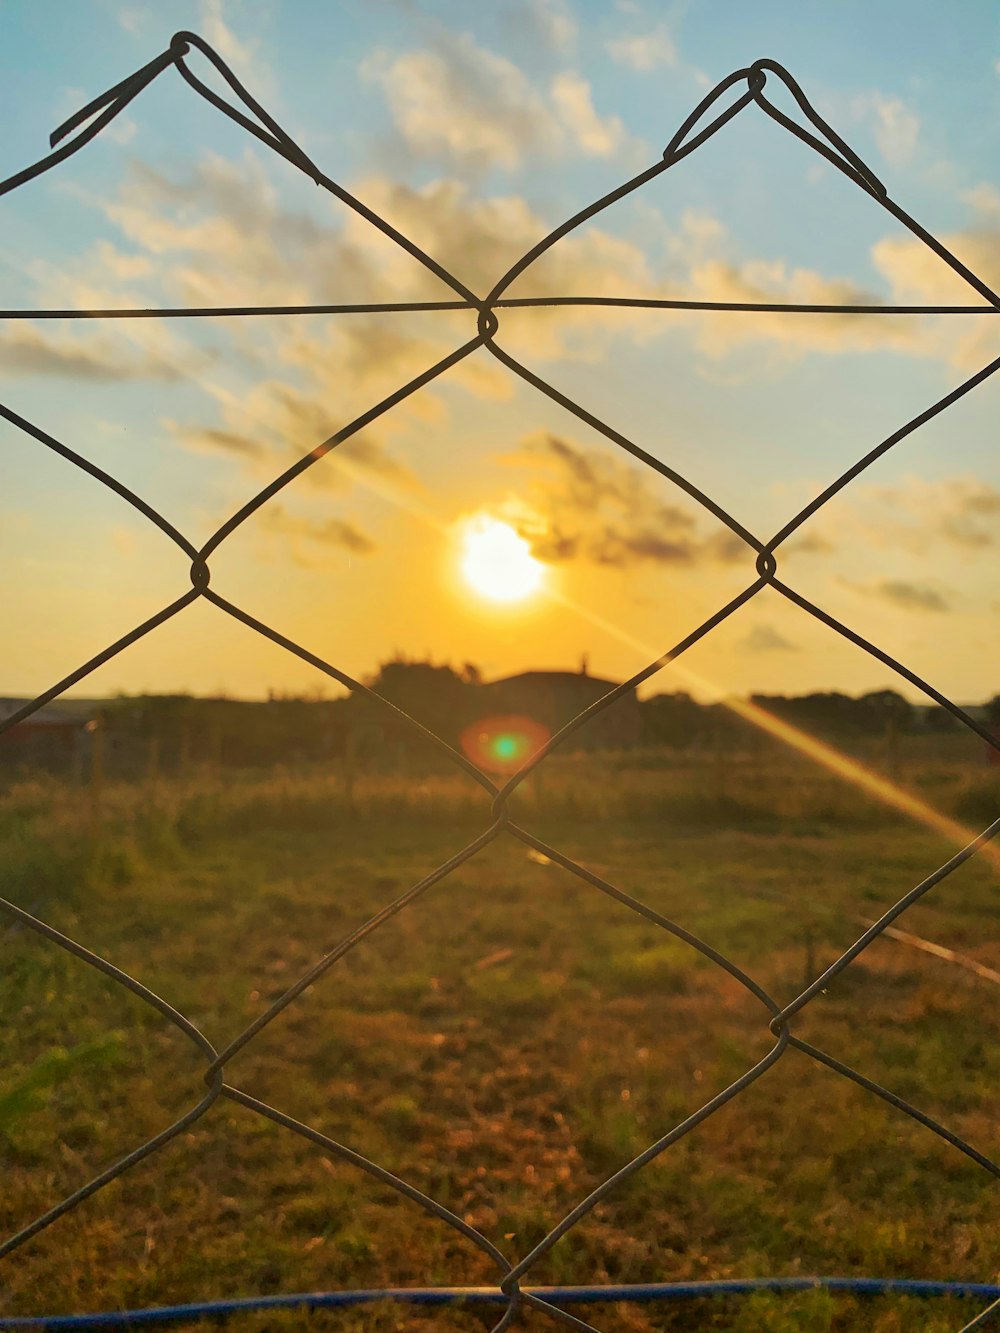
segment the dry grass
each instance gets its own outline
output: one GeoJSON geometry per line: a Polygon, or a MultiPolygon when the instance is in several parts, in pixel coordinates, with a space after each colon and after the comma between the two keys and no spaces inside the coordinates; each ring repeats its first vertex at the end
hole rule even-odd
{"type": "MultiPolygon", "coordinates": [[[[510,839],[501,839],[361,944],[231,1062],[228,1080],[382,1163],[459,1212],[513,1257],[526,1251],[583,1193],[741,1074],[770,1047],[766,1013],[736,982],[690,949],[510,839]]],[[[0,802],[4,894],[143,979],[223,1046],[331,945],[484,827],[488,803],[465,778],[358,777],[349,793],[335,774],[286,773],[105,790],[96,813],[89,795],[48,784],[21,784],[0,802]]],[[[935,1136],[793,1050],[754,1086],[594,1210],[531,1273],[537,1283],[594,1283],[830,1272],[987,1281],[996,1277],[998,1228],[993,1179],[935,1136]]],[[[634,757],[608,767],[561,759],[525,789],[516,818],[732,957],[783,1003],[859,934],[858,917],[872,917],[951,853],[947,842],[795,762],[728,763],[634,757]]],[[[224,1100],[183,1136],[7,1259],[0,1314],[78,1311],[340,1287],[493,1283],[496,1274],[468,1242],[334,1156],[224,1100]]],[[[201,1058],[154,1011],[23,927],[7,926],[2,990],[5,1018],[0,1110],[3,1230],[14,1231],[200,1098],[201,1058]]],[[[800,1017],[797,1032],[908,1098],[995,1157],[1000,1010],[989,984],[939,959],[881,940],[800,1017]]],[[[813,1293],[682,1306],[595,1308],[587,1316],[603,1329],[878,1330],[883,1333],[955,1329],[975,1311],[969,1304],[895,1299],[871,1301],[813,1293]]],[[[995,965],[995,869],[972,861],[905,918],[906,927],[995,965]]],[[[912,787],[967,820],[1000,804],[995,781],[960,757],[912,761],[912,787]]],[[[308,1326],[348,1330],[489,1328],[489,1312],[402,1311],[395,1307],[313,1315],[308,1326]]],[[[240,1331],[303,1327],[303,1314],[237,1318],[240,1331]]],[[[539,1314],[526,1327],[557,1327],[539,1314]]]]}

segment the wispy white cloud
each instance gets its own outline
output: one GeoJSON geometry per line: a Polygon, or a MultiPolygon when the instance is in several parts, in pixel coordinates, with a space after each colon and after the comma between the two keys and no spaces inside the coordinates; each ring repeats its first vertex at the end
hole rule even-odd
{"type": "MultiPolygon", "coordinates": [[[[882,348],[904,351],[919,351],[915,321],[902,317],[878,321],[867,315],[810,315],[807,319],[778,314],[762,313],[743,315],[738,319],[706,319],[701,323],[698,341],[699,350],[718,359],[746,342],[767,341],[782,344],[791,355],[800,356],[809,351],[836,353],[882,348]]],[[[751,260],[737,263],[707,258],[693,267],[690,274],[690,294],[696,299],[717,302],[836,305],[878,305],[877,297],[848,279],[827,277],[812,269],[788,265],[784,260],[751,260]]]]}
{"type": "Polygon", "coordinates": [[[270,70],[266,63],[259,60],[257,41],[237,35],[230,18],[233,9],[238,9],[238,1],[234,5],[232,0],[199,0],[199,33],[234,69],[242,81],[249,84],[252,90],[273,89],[273,81],[270,70]]]}
{"type": "Polygon", "coordinates": [[[567,72],[557,76],[552,83],[552,99],[557,114],[566,132],[567,140],[576,142],[584,153],[591,156],[605,157],[619,153],[628,142],[628,135],[620,118],[616,116],[604,118],[599,116],[594,108],[590,84],[577,73],[567,72]]]}
{"type": "Polygon", "coordinates": [[[856,118],[869,124],[879,151],[886,162],[895,167],[903,166],[914,160],[919,142],[920,120],[916,112],[900,98],[887,95],[877,90],[859,96],[853,100],[852,109],[856,118]]]}
{"type": "MultiPolygon", "coordinates": [[[[237,163],[207,153],[196,166],[174,174],[135,164],[117,196],[92,200],[128,243],[100,242],[71,273],[52,277],[52,294],[82,306],[207,305],[309,303],[319,291],[343,301],[416,300],[443,294],[437,281],[354,212],[332,207],[328,216],[299,213],[288,205],[251,156],[237,163]]],[[[43,372],[110,378],[189,376],[207,395],[204,409],[161,423],[183,447],[227,456],[255,477],[271,476],[466,340],[475,327],[472,316],[459,314],[213,323],[210,336],[219,357],[215,369],[199,338],[210,326],[139,321],[122,326],[141,350],[129,354],[87,332],[78,345],[21,330],[22,344],[9,363],[43,372]]],[[[360,197],[477,290],[487,290],[510,264],[546,233],[548,226],[518,194],[482,199],[469,186],[447,178],[417,188],[374,176],[353,185],[360,197]]],[[[358,482],[412,495],[419,482],[398,460],[395,441],[414,427],[445,428],[456,392],[491,400],[511,395],[510,379],[491,357],[469,357],[306,474],[305,485],[326,490],[358,482]]],[[[655,284],[639,247],[595,227],[562,243],[518,281],[517,293],[646,291],[655,284]]],[[[610,335],[607,322],[561,321],[548,310],[527,322],[518,348],[537,359],[596,357],[610,335]]]]}
{"type": "Polygon", "coordinates": [[[678,49],[666,26],[661,25],[648,33],[618,37],[609,42],[607,49],[613,61],[643,74],[657,69],[674,68],[678,63],[678,49]]]}
{"type": "Polygon", "coordinates": [[[118,11],[117,18],[120,26],[127,32],[134,35],[142,29],[145,23],[147,16],[144,11],[128,5],[118,11]]]}
{"type": "MultiPolygon", "coordinates": [[[[506,269],[549,231],[550,225],[518,194],[478,197],[467,184],[445,178],[418,189],[376,177],[358,184],[362,197],[429,253],[441,258],[474,290],[486,292],[506,269]]],[[[627,291],[655,291],[658,285],[640,245],[592,225],[575,235],[564,238],[518,278],[511,295],[578,294],[612,295],[627,291]]],[[[596,317],[585,322],[564,320],[551,311],[532,311],[530,326],[519,337],[519,345],[544,360],[565,357],[591,359],[605,347],[609,328],[626,329],[628,322],[616,315],[612,323],[596,317]]],[[[350,221],[347,235],[361,248],[371,229],[350,221]]],[[[648,321],[637,320],[632,327],[648,329],[648,321]]]]}
{"type": "Polygon", "coordinates": [[[397,130],[410,151],[420,156],[437,158],[464,169],[515,168],[527,152],[554,152],[559,140],[559,130],[547,105],[519,68],[506,58],[478,46],[470,35],[440,32],[431,48],[410,51],[391,59],[384,51],[370,58],[362,68],[363,75],[383,88],[397,130]]]}
{"type": "MultiPolygon", "coordinates": [[[[893,301],[923,304],[977,304],[986,302],[973,288],[918,239],[907,235],[888,237],[877,243],[872,250],[873,265],[889,281],[893,301]]],[[[938,237],[946,247],[995,291],[1000,290],[1000,215],[992,211],[996,202],[991,191],[978,190],[973,197],[978,211],[971,227],[938,237]]],[[[940,327],[941,321],[927,326],[916,348],[926,354],[936,356],[967,372],[981,367],[1000,352],[995,321],[979,318],[971,323],[964,321],[957,329],[940,327]]]]}
{"type": "Polygon", "coordinates": [[[504,22],[506,31],[514,38],[518,47],[543,48],[561,54],[567,54],[576,43],[578,28],[575,16],[566,0],[514,0],[500,8],[499,12],[504,22]]]}
{"type": "MultiPolygon", "coordinates": [[[[852,279],[789,263],[781,258],[741,258],[736,256],[725,226],[711,214],[688,212],[666,245],[674,270],[671,294],[713,302],[877,306],[884,304],[976,304],[981,298],[928,246],[908,233],[884,238],[873,245],[868,259],[880,282],[867,286],[852,279]]],[[[968,373],[998,354],[997,327],[990,319],[960,324],[930,317],[875,318],[867,314],[817,314],[804,318],[762,312],[724,319],[709,316],[697,323],[696,347],[709,358],[719,362],[741,346],[766,342],[780,348],[786,361],[814,352],[837,354],[880,349],[939,360],[968,373]]],[[[971,270],[996,289],[1000,286],[1000,194],[990,185],[980,185],[966,192],[965,199],[976,211],[970,227],[940,238],[971,270]]]]}
{"type": "Polygon", "coordinates": [[[981,182],[975,186],[963,191],[961,197],[980,217],[994,219],[1000,223],[1000,189],[991,183],[981,182]]]}
{"type": "Polygon", "coordinates": [[[556,75],[545,92],[530,82],[518,66],[503,56],[477,45],[470,35],[439,32],[431,46],[394,56],[378,52],[363,65],[363,75],[382,88],[398,135],[409,153],[446,164],[467,174],[497,167],[512,171],[528,158],[552,159],[576,151],[591,156],[611,156],[633,146],[621,118],[602,115],[595,109],[591,84],[572,69],[556,75]]]}

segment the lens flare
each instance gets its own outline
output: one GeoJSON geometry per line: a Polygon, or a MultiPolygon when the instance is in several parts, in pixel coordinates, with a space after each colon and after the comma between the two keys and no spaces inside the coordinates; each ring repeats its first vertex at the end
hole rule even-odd
{"type": "Polygon", "coordinates": [[[482,770],[498,774],[507,774],[515,771],[550,738],[549,729],[534,719],[521,715],[506,715],[484,718],[472,724],[464,730],[460,738],[461,747],[466,756],[482,770]]]}

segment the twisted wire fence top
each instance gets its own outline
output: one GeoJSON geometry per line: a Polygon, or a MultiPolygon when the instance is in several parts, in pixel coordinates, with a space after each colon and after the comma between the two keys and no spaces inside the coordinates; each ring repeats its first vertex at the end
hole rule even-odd
{"type": "MultiPolygon", "coordinates": [[[[1000,358],[991,361],[868,451],[768,538],[757,536],[692,481],[554,387],[504,349],[500,339],[502,309],[530,306],[621,306],[738,312],[845,313],[888,317],[904,314],[997,314],[1000,296],[888,195],[886,186],[812,106],[792,76],[773,60],[761,59],[721,80],[690,113],[656,163],[569,218],[517,260],[484,297],[476,294],[448,269],[327,175],[257,101],[209,44],[192,32],[179,32],[162,53],[82,108],[51,135],[52,152],[0,184],[0,195],[23,186],[84,148],[160,75],[172,67],[200,97],[388,237],[453,292],[447,300],[395,303],[84,310],[2,310],[2,319],[119,319],[464,310],[476,318],[466,341],[299,458],[232,514],[200,548],[126,484],[2,403],[0,415],[45,447],[101,482],[154,524],[190,560],[190,585],[170,603],[0,722],[2,734],[201,598],[351,690],[364,693],[427,737],[486,792],[483,832],[350,933],[220,1051],[183,1013],[134,978],[12,902],[0,901],[7,915],[109,977],[160,1013],[188,1039],[204,1059],[205,1095],[180,1118],[0,1245],[3,1258],[200,1119],[222,1098],[239,1103],[362,1170],[454,1228],[495,1264],[507,1306],[493,1333],[512,1327],[525,1307],[537,1307],[569,1327],[591,1330],[594,1326],[545,1300],[522,1285],[535,1264],[604,1197],[761,1078],[793,1047],[926,1127],[998,1178],[1000,1165],[913,1105],[794,1033],[793,1019],[902,915],[1000,832],[1000,818],[917,885],[909,889],[829,967],[789,1003],[781,1005],[749,974],[712,946],[513,821],[510,798],[529,773],[586,722],[677,658],[768,587],[888,667],[996,749],[1000,743],[986,726],[900,661],[779,578],[779,552],[783,543],[874,462],[995,374],[1000,358]],[[482,348],[533,388],[679,488],[722,523],[745,545],[752,573],[744,589],[640,671],[567,723],[500,785],[460,752],[364,684],[213,589],[209,559],[243,522],[348,438],[482,348]],[[373,1161],[226,1081],[230,1060],[358,943],[503,834],[512,837],[683,942],[732,976],[759,1004],[773,1040],[770,1051],[723,1090],[601,1183],[514,1264],[490,1240],[446,1206],[373,1161]],[[826,160],[913,234],[971,287],[976,299],[966,305],[875,306],[645,299],[640,297],[506,296],[513,282],[562,238],[689,156],[752,104],[826,160]],[[790,92],[805,123],[790,118],[766,96],[771,79],[790,92]],[[189,62],[196,54],[208,61],[233,97],[230,101],[205,83],[189,62]]],[[[998,1301],[965,1327],[981,1328],[1000,1312],[998,1301]]]]}

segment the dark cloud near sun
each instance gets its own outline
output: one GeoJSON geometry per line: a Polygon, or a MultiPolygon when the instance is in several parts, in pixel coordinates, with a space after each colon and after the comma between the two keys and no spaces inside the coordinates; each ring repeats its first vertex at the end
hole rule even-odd
{"type": "Polygon", "coordinates": [[[103,338],[92,336],[82,337],[44,332],[27,323],[19,323],[0,335],[0,372],[10,375],[34,375],[100,382],[116,382],[146,379],[169,381],[179,379],[181,372],[179,368],[141,351],[130,352],[103,338]]]}
{"type": "Polygon", "coordinates": [[[166,426],[184,445],[197,451],[212,452],[219,452],[243,458],[262,458],[267,452],[261,441],[231,430],[183,424],[167,421],[166,426]]]}
{"type": "Polygon", "coordinates": [[[945,513],[940,522],[940,534],[954,544],[968,548],[982,548],[996,545],[999,536],[998,523],[1000,516],[1000,490],[981,484],[974,489],[967,490],[950,512],[945,513]]]}
{"type": "MultiPolygon", "coordinates": [[[[272,504],[264,509],[260,520],[268,532],[285,539],[295,539],[315,547],[338,548],[357,555],[369,555],[376,549],[375,543],[355,525],[338,517],[330,516],[317,519],[290,512],[281,504],[272,504]]],[[[303,551],[293,546],[292,555],[301,563],[314,563],[303,557],[303,551]]]]}
{"type": "MultiPolygon", "coordinates": [[[[320,401],[289,384],[270,385],[269,412],[261,410],[255,434],[241,430],[165,420],[163,425],[186,447],[199,452],[220,453],[268,468],[276,474],[326,443],[341,426],[320,401]]],[[[349,481],[363,479],[366,473],[411,490],[419,485],[410,470],[392,456],[383,444],[368,432],[361,431],[321,455],[302,475],[303,484],[328,490],[343,488],[349,481]]]]}
{"type": "Polygon", "coordinates": [[[826,555],[836,549],[835,543],[826,535],[818,531],[806,529],[800,536],[798,532],[781,545],[780,550],[781,555],[797,554],[808,555],[826,555]]]}
{"type": "Polygon", "coordinates": [[[932,587],[904,580],[884,578],[866,584],[845,583],[851,590],[863,596],[886,602],[906,611],[943,613],[951,610],[950,604],[940,591],[932,587]]]}
{"type": "Polygon", "coordinates": [[[529,435],[505,461],[536,469],[538,478],[527,494],[534,517],[518,525],[536,557],[551,564],[577,559],[604,566],[625,567],[643,564],[688,567],[707,562],[734,563],[749,556],[749,549],[736,535],[723,528],[705,536],[703,528],[715,520],[699,515],[696,505],[660,498],[670,483],[624,458],[619,459],[598,448],[589,448],[567,438],[543,431],[529,435]]]}
{"type": "Polygon", "coordinates": [[[952,476],[933,481],[912,477],[895,486],[875,488],[867,493],[862,531],[876,544],[903,548],[916,557],[925,558],[930,550],[947,547],[965,560],[1000,544],[1000,489],[985,480],[970,476],[952,476]]]}
{"type": "Polygon", "coordinates": [[[748,634],[738,641],[737,647],[742,650],[757,653],[788,652],[798,651],[798,646],[768,623],[758,623],[751,628],[748,634]]]}

